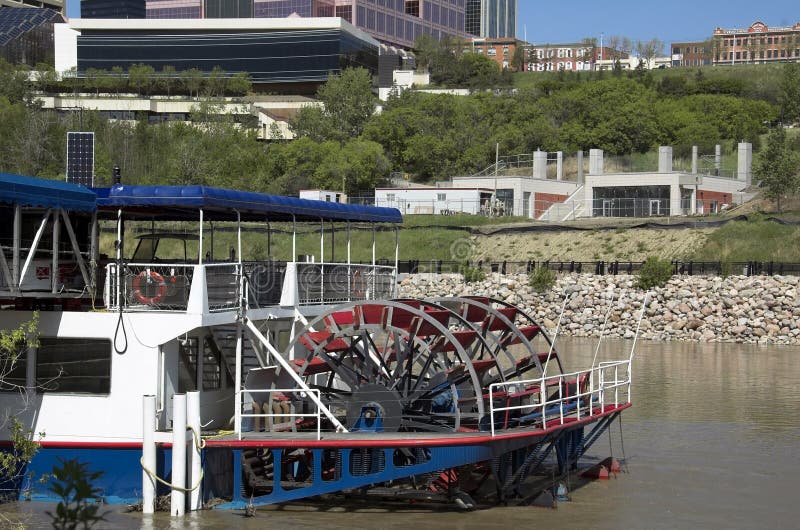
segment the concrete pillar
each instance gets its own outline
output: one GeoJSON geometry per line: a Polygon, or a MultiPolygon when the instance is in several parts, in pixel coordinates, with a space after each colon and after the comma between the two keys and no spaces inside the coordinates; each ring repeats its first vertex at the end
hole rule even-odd
{"type": "Polygon", "coordinates": [[[715,147],[715,175],[719,176],[721,168],[722,162],[722,146],[718,144],[715,147]]]}
{"type": "Polygon", "coordinates": [[[577,151],[576,161],[578,170],[577,176],[577,180],[578,184],[583,185],[584,183],[584,158],[583,151],[577,151]]]}
{"type": "Polygon", "coordinates": [[[589,175],[604,175],[604,154],[603,150],[599,149],[591,149],[590,152],[589,175]]]}
{"type": "Polygon", "coordinates": [[[695,186],[696,187],[692,190],[691,197],[690,208],[692,216],[697,214],[697,187],[695,186]]]}
{"type": "Polygon", "coordinates": [[[746,182],[747,186],[750,186],[752,182],[752,143],[742,142],[738,144],[738,168],[737,179],[746,182]]]}
{"type": "Polygon", "coordinates": [[[533,155],[533,179],[547,179],[547,152],[540,151],[536,151],[533,155]]]}
{"type": "Polygon", "coordinates": [[[671,146],[660,146],[659,149],[658,172],[661,173],[667,173],[672,172],[673,164],[673,150],[671,146]]]}
{"type": "Polygon", "coordinates": [[[559,181],[563,180],[563,152],[558,150],[557,155],[557,180],[559,181]]]}
{"type": "Polygon", "coordinates": [[[692,146],[692,174],[698,174],[699,166],[699,150],[698,146],[692,146]]]}

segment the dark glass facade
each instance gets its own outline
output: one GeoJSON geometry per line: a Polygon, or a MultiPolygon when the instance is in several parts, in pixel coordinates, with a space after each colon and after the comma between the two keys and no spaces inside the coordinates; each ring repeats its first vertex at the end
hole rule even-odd
{"type": "Polygon", "coordinates": [[[110,70],[113,66],[120,66],[127,70],[131,65],[139,63],[147,64],[159,71],[167,64],[181,71],[196,68],[208,74],[216,65],[229,73],[248,72],[254,83],[307,83],[324,82],[331,73],[338,73],[346,67],[364,67],[376,75],[378,63],[378,47],[338,28],[306,30],[217,30],[175,29],[168,32],[160,30],[83,30],[78,39],[78,70],[80,75],[90,68],[110,70]]]}
{"type": "Polygon", "coordinates": [[[204,7],[205,18],[252,18],[254,13],[254,4],[253,0],[205,0],[204,7]]]}
{"type": "Polygon", "coordinates": [[[81,18],[129,19],[137,19],[146,17],[146,0],[82,0],[80,4],[81,18]]]}
{"type": "Polygon", "coordinates": [[[465,31],[471,35],[476,36],[481,36],[481,7],[484,0],[467,0],[466,5],[465,31]]]}
{"type": "Polygon", "coordinates": [[[628,186],[606,187],[594,187],[592,213],[593,217],[642,217],[670,215],[670,185],[656,185],[654,186],[628,186]]]}

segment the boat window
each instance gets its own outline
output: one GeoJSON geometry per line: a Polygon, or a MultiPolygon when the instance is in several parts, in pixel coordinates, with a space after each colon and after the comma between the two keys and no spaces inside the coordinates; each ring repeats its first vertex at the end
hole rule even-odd
{"type": "Polygon", "coordinates": [[[183,340],[179,341],[179,375],[178,392],[183,393],[197,390],[198,345],[198,338],[194,337],[190,337],[183,340]]]}
{"type": "Polygon", "coordinates": [[[36,357],[36,386],[38,392],[61,392],[105,394],[110,393],[111,365],[111,342],[107,339],[73,338],[41,338],[36,357]]]}

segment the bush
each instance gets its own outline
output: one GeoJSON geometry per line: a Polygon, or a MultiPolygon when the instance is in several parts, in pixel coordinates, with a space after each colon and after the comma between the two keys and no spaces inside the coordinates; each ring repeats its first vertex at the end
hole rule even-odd
{"type": "Polygon", "coordinates": [[[94,525],[105,520],[104,515],[98,513],[101,506],[102,497],[100,488],[94,487],[92,483],[103,475],[102,471],[90,472],[87,463],[82,463],[75,459],[62,460],[59,458],[60,465],[54,466],[50,490],[61,499],[56,508],[56,513],[46,512],[51,518],[53,528],[60,529],[76,529],[79,525],[83,528],[90,528],[94,525]]]}
{"type": "Polygon", "coordinates": [[[459,271],[464,277],[464,281],[467,283],[479,282],[485,279],[485,272],[481,268],[477,267],[471,267],[468,263],[464,263],[459,267],[459,271]]]}
{"type": "Polygon", "coordinates": [[[669,281],[672,276],[673,270],[673,266],[671,262],[654,256],[651,256],[646,259],[639,272],[637,282],[637,287],[646,290],[656,287],[662,287],[669,281]]]}
{"type": "Polygon", "coordinates": [[[537,292],[543,292],[551,289],[555,285],[556,277],[556,273],[548,268],[544,267],[540,267],[534,269],[529,275],[529,286],[533,288],[537,292]]]}

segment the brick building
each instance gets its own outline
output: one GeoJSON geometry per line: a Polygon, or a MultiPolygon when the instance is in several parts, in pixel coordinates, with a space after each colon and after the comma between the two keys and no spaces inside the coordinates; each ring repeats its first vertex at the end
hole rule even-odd
{"type": "Polygon", "coordinates": [[[524,43],[514,38],[477,38],[472,40],[464,46],[463,51],[476,53],[484,55],[492,59],[498,64],[501,69],[506,68],[514,68],[513,62],[513,58],[517,48],[524,43]]]}
{"type": "Polygon", "coordinates": [[[712,49],[713,65],[759,64],[781,62],[800,62],[800,23],[785,27],[770,27],[758,21],[745,29],[728,29],[718,28],[714,30],[712,49]]]}
{"type": "Polygon", "coordinates": [[[671,44],[671,58],[673,67],[695,67],[709,65],[711,64],[711,41],[703,41],[701,42],[679,42],[671,44]]]}

